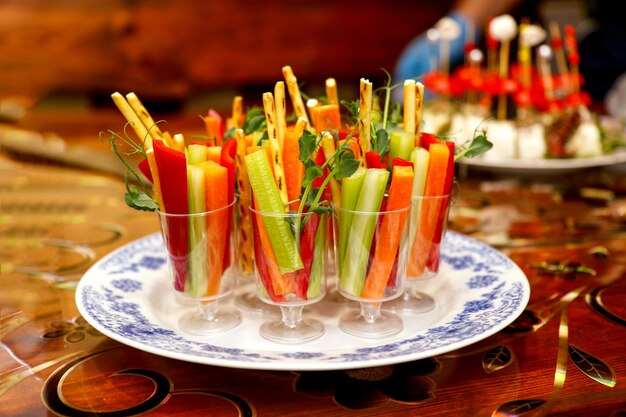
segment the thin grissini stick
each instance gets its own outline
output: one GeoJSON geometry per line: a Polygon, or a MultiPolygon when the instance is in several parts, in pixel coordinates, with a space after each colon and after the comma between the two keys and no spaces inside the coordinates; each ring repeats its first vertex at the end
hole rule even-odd
{"type": "Polygon", "coordinates": [[[244,158],[247,151],[247,145],[244,131],[240,128],[235,128],[234,135],[237,144],[235,157],[236,173],[240,204],[238,206],[239,224],[237,228],[237,244],[239,248],[240,261],[242,270],[247,273],[254,272],[253,239],[252,221],[251,214],[248,208],[252,203],[252,194],[244,158]]]}
{"type": "Polygon", "coordinates": [[[274,94],[275,112],[276,120],[275,118],[276,138],[277,138],[281,154],[282,155],[284,139],[285,132],[287,128],[286,119],[286,106],[285,89],[285,85],[283,81],[278,81],[275,86],[274,94]]]}
{"type": "Polygon", "coordinates": [[[282,70],[295,113],[299,117],[304,117],[310,123],[306,109],[306,108],[302,99],[297,81],[297,79],[294,74],[290,66],[284,66],[282,70]]]}
{"type": "Polygon", "coordinates": [[[404,81],[403,90],[403,128],[405,132],[415,133],[416,126],[415,125],[415,118],[416,114],[415,110],[416,100],[416,84],[415,80],[410,79],[404,81]]]}
{"type": "Polygon", "coordinates": [[[286,185],[281,152],[276,136],[275,120],[276,110],[273,96],[271,92],[267,92],[263,94],[263,103],[266,119],[268,136],[268,140],[274,171],[274,176],[280,195],[281,199],[287,210],[289,200],[286,185]]]}
{"type": "Polygon", "coordinates": [[[365,153],[370,150],[371,136],[371,115],[373,103],[372,90],[372,83],[368,80],[361,78],[360,83],[360,94],[359,117],[359,144],[361,159],[360,166],[366,166],[365,153]]]}
{"type": "Polygon", "coordinates": [[[415,107],[415,146],[417,147],[419,144],[419,140],[421,132],[422,116],[423,111],[424,93],[424,85],[420,82],[416,82],[415,107]]]}
{"type": "Polygon", "coordinates": [[[304,132],[304,131],[308,125],[308,121],[303,117],[299,117],[294,127],[294,133],[295,137],[300,138],[304,132]]]}
{"type": "Polygon", "coordinates": [[[162,131],[153,119],[145,107],[134,92],[131,92],[126,95],[126,99],[146,128],[150,133],[153,139],[160,138],[164,139],[166,143],[171,144],[172,142],[172,138],[168,131],[162,131]]]}
{"type": "MultiPolygon", "coordinates": [[[[322,133],[321,144],[325,159],[331,164],[333,163],[332,156],[336,150],[335,143],[332,134],[327,131],[322,133]]],[[[338,181],[333,177],[329,181],[333,203],[333,205],[337,207],[341,207],[341,188],[338,181]]]]}
{"type": "Polygon", "coordinates": [[[336,80],[333,78],[327,78],[325,82],[326,94],[329,104],[333,104],[340,105],[339,101],[336,80]]]}
{"type": "Polygon", "coordinates": [[[111,96],[114,102],[119,110],[134,130],[140,140],[142,141],[144,149],[148,149],[152,148],[152,137],[139,117],[127,101],[125,97],[118,92],[114,92],[111,96]]]}

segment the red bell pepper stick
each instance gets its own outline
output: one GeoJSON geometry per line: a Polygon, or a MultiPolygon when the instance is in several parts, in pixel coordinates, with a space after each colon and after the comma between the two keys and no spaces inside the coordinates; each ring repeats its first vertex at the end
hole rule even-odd
{"type": "MultiPolygon", "coordinates": [[[[263,249],[261,244],[255,244],[253,245],[254,249],[254,255],[256,270],[271,300],[275,302],[284,301],[284,295],[277,295],[274,290],[269,268],[267,256],[263,249]]],[[[254,242],[260,242],[259,228],[257,222],[257,216],[252,215],[253,235],[254,242]]]]}
{"type": "MultiPolygon", "coordinates": [[[[166,146],[161,140],[153,140],[153,147],[160,181],[161,193],[164,204],[162,211],[171,214],[188,214],[188,199],[186,158],[184,153],[166,146]]],[[[169,235],[168,250],[175,274],[174,284],[176,291],[184,291],[186,271],[186,263],[188,252],[188,222],[186,217],[168,217],[167,226],[169,235]]]]}
{"type": "MultiPolygon", "coordinates": [[[[327,167],[323,170],[323,175],[317,178],[313,182],[313,188],[319,188],[327,176],[329,171],[327,167]]],[[[321,167],[326,161],[324,153],[321,147],[316,154],[315,163],[321,167]]],[[[330,188],[328,183],[323,192],[323,198],[327,200],[331,200],[332,198],[330,188]]]]}
{"type": "Polygon", "coordinates": [[[408,166],[413,168],[413,163],[402,158],[396,157],[392,160],[392,167],[399,166],[408,166]]]}
{"type": "Polygon", "coordinates": [[[228,200],[229,204],[233,202],[234,197],[235,183],[236,178],[235,169],[235,163],[236,149],[237,143],[234,137],[229,137],[222,146],[221,150],[220,161],[220,165],[224,166],[228,171],[228,200]]]}
{"type": "Polygon", "coordinates": [[[140,170],[145,177],[152,183],[154,182],[151,171],[150,170],[148,159],[146,158],[141,161],[138,165],[139,170],[140,170]]]}
{"type": "Polygon", "coordinates": [[[383,164],[381,155],[375,151],[366,151],[365,156],[367,168],[382,168],[386,167],[383,164]]]}
{"type": "Polygon", "coordinates": [[[314,258],[315,240],[320,220],[320,216],[316,214],[312,214],[309,218],[304,228],[300,241],[300,255],[303,262],[304,268],[297,271],[296,280],[296,295],[301,299],[306,300],[309,283],[310,275],[314,258]]]}
{"type": "Polygon", "coordinates": [[[432,133],[428,133],[422,132],[420,135],[419,146],[427,150],[429,150],[431,144],[433,144],[437,143],[438,144],[443,142],[433,134],[432,133]]]}

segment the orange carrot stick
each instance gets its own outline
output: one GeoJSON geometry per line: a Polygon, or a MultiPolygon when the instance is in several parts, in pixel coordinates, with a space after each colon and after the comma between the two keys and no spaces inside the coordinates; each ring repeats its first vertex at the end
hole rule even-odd
{"type": "Polygon", "coordinates": [[[394,212],[392,211],[406,209],[411,205],[413,176],[413,168],[409,166],[393,166],[392,178],[385,210],[393,212],[385,215],[382,221],[372,261],[361,296],[366,299],[378,299],[382,297],[393,267],[396,255],[398,251],[408,215],[408,210],[394,212]]]}
{"type": "MultiPolygon", "coordinates": [[[[208,279],[207,295],[216,295],[219,291],[220,284],[223,271],[224,253],[225,255],[229,224],[228,217],[229,210],[223,210],[217,213],[212,213],[207,219],[207,247],[208,279]]],[[[207,211],[211,211],[223,208],[229,204],[228,199],[228,169],[212,161],[207,161],[201,164],[205,174],[205,189],[206,207],[207,211]]]]}
{"type": "Polygon", "coordinates": [[[298,210],[299,202],[295,201],[299,199],[301,191],[303,178],[304,178],[304,166],[299,158],[299,139],[293,131],[285,132],[283,147],[283,166],[286,174],[285,178],[287,190],[288,200],[293,202],[290,205],[290,209],[296,211],[298,210]]]}
{"type": "Polygon", "coordinates": [[[339,106],[335,104],[329,104],[309,108],[309,111],[313,125],[318,133],[329,130],[339,130],[341,127],[341,118],[339,108],[339,106]]]}
{"type": "MultiPolygon", "coordinates": [[[[443,198],[426,199],[422,201],[422,212],[419,221],[415,241],[410,243],[412,247],[409,255],[408,274],[412,276],[421,276],[423,272],[428,258],[429,250],[436,232],[439,214],[441,210],[441,205],[445,202],[443,198]]],[[[430,155],[426,178],[426,183],[424,191],[424,197],[443,196],[446,182],[446,176],[448,175],[449,149],[445,144],[431,144],[429,150],[430,155]]]]}
{"type": "MultiPolygon", "coordinates": [[[[269,274],[271,279],[274,292],[277,296],[295,292],[296,288],[296,280],[295,282],[296,273],[281,274],[266,230],[261,215],[257,213],[252,215],[254,215],[256,224],[257,224],[260,243],[265,254],[268,266],[269,274]]],[[[258,211],[258,207],[255,200],[254,205],[258,211]]]]}

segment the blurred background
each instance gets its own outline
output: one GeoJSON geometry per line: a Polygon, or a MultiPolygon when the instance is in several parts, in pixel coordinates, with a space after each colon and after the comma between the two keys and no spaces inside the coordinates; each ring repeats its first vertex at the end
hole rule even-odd
{"type": "Polygon", "coordinates": [[[23,96],[38,99],[49,97],[80,95],[94,104],[109,103],[112,91],[126,92],[133,91],[145,102],[164,110],[175,109],[182,104],[199,99],[213,100],[213,106],[230,105],[233,93],[251,95],[282,79],[281,66],[290,65],[305,90],[322,91],[325,77],[336,77],[340,88],[356,88],[360,77],[383,77],[380,67],[390,71],[403,47],[413,36],[429,27],[448,10],[452,2],[447,0],[433,1],[398,0],[383,2],[376,0],[351,1],[347,0],[264,0],[201,1],[193,0],[5,0],[0,3],[0,97],[23,96]]]}
{"type": "MultiPolygon", "coordinates": [[[[340,98],[356,99],[359,80],[363,76],[376,84],[386,81],[381,67],[391,72],[401,52],[411,39],[428,29],[454,5],[452,0],[363,0],[359,1],[341,0],[205,0],[3,0],[0,5],[0,115],[19,118],[29,108],[61,107],[73,110],[96,106],[114,107],[110,97],[112,91],[135,92],[155,116],[185,109],[196,115],[210,108],[228,112],[234,94],[243,95],[246,103],[260,102],[262,91],[268,91],[282,76],[281,69],[285,64],[292,67],[304,93],[311,96],[322,95],[326,77],[337,78],[340,98]]],[[[551,0],[538,3],[545,18],[571,23],[583,22],[584,14],[577,0],[551,0]]],[[[38,121],[31,121],[30,127],[38,128],[38,121]]],[[[69,121],[59,120],[59,126],[69,121]]]]}

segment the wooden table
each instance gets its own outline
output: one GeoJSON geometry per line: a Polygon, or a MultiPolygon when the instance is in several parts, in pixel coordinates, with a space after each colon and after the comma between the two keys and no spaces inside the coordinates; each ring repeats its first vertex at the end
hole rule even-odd
{"type": "MultiPolygon", "coordinates": [[[[626,416],[626,390],[623,386],[626,375],[626,307],[626,182],[622,172],[602,169],[549,178],[499,177],[472,171],[460,174],[460,195],[451,212],[450,229],[485,240],[512,258],[527,275],[531,286],[531,300],[525,312],[510,326],[483,341],[446,354],[409,363],[350,371],[304,372],[246,370],[196,364],[161,357],[122,344],[99,333],[79,315],[73,298],[77,283],[95,261],[124,244],[159,229],[155,215],[127,209],[123,201],[124,186],[121,178],[63,166],[13,160],[3,156],[0,162],[0,268],[0,416],[136,416],[206,415],[219,416],[329,415],[338,416],[407,416],[411,415],[484,416],[497,415],[626,416]]],[[[74,146],[88,143],[92,149],[105,152],[95,139],[104,121],[113,120],[109,114],[82,114],[71,127],[62,123],[63,114],[43,113],[21,123],[43,131],[47,121],[56,120],[56,129],[74,146]]]]}

